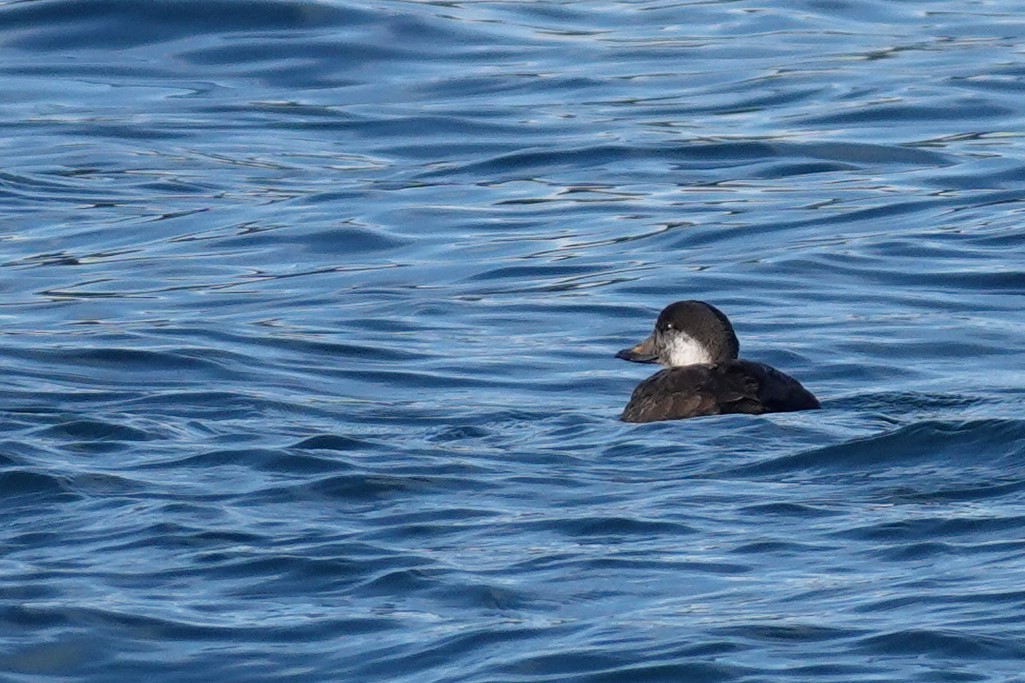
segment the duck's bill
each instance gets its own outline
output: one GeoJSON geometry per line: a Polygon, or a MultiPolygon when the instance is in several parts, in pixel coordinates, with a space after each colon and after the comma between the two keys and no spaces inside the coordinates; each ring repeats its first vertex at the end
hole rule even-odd
{"type": "Polygon", "coordinates": [[[616,357],[622,359],[633,362],[644,363],[654,363],[658,361],[658,357],[655,351],[654,337],[651,336],[640,343],[633,347],[623,349],[616,353],[616,357]]]}

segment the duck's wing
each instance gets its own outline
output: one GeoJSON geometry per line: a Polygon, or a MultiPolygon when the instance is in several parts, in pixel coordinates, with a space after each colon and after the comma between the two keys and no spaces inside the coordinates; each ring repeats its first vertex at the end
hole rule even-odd
{"type": "Polygon", "coordinates": [[[639,384],[635,389],[620,419],[627,422],[647,422],[678,419],[732,412],[765,412],[757,409],[758,383],[750,376],[738,369],[731,372],[722,372],[722,366],[706,365],[691,365],[662,370],[639,384]]]}
{"type": "Polygon", "coordinates": [[[744,383],[755,388],[740,400],[731,412],[763,413],[768,412],[787,412],[814,409],[821,407],[816,397],[795,379],[773,367],[760,363],[738,359],[729,361],[719,366],[722,374],[737,377],[731,384],[744,383]]]}

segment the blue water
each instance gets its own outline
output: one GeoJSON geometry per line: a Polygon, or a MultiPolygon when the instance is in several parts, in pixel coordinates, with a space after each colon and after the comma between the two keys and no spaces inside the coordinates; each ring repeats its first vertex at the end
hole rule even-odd
{"type": "Polygon", "coordinates": [[[0,428],[0,677],[4,681],[239,681],[560,682],[1025,681],[1025,14],[1013,0],[802,0],[542,2],[28,0],[0,2],[0,428]],[[744,355],[793,374],[823,400],[823,411],[627,425],[616,420],[633,387],[652,370],[612,356],[647,333],[660,307],[685,297],[711,301],[734,319],[744,355]]]}

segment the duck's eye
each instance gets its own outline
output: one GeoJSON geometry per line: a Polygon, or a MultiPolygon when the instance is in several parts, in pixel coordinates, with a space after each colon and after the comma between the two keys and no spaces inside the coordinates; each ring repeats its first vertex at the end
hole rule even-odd
{"type": "Polygon", "coordinates": [[[671,323],[667,323],[665,326],[665,330],[667,331],[672,330],[674,329],[674,325],[671,323]]]}

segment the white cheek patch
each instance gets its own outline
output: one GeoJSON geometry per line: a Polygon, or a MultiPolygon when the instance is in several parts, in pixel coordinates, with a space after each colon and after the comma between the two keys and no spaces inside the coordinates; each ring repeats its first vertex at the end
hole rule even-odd
{"type": "Polygon", "coordinates": [[[714,361],[703,345],[688,335],[678,332],[672,339],[667,349],[671,366],[681,366],[697,364],[710,364],[714,361]]]}

